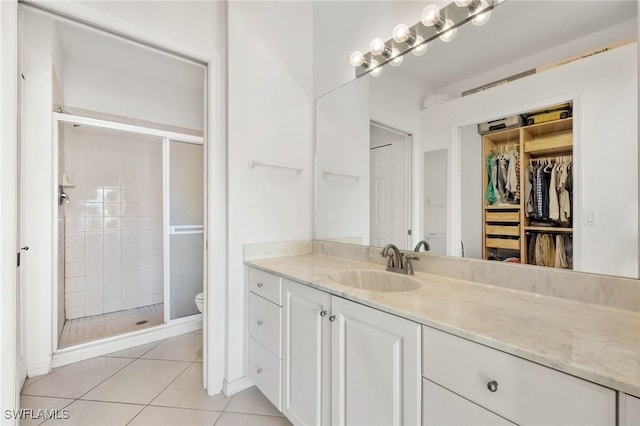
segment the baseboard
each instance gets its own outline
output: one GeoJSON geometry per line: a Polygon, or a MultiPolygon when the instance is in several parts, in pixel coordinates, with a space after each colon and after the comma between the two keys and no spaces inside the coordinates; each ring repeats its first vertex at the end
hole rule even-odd
{"type": "Polygon", "coordinates": [[[162,325],[115,336],[109,337],[95,341],[84,343],[61,349],[54,353],[51,362],[51,367],[53,368],[88,359],[104,355],[113,352],[127,349],[137,346],[161,340],[194,331],[202,328],[202,313],[185,318],[174,320],[167,324],[162,325]]]}
{"type": "Polygon", "coordinates": [[[222,391],[224,395],[228,397],[233,395],[241,391],[253,386],[255,384],[247,377],[245,376],[231,382],[223,381],[223,387],[222,391]]]}
{"type": "Polygon", "coordinates": [[[49,361],[33,364],[27,366],[27,377],[33,377],[49,373],[52,367],[52,363],[49,361]]]}

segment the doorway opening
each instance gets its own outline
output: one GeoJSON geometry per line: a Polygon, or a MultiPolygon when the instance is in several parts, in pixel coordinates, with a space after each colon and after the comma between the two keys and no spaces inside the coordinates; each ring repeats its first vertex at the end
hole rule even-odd
{"type": "Polygon", "coordinates": [[[196,295],[203,291],[204,216],[204,157],[202,137],[54,112],[54,145],[57,149],[56,185],[58,189],[55,205],[57,230],[57,315],[56,334],[60,348],[158,325],[199,313],[195,303],[196,295]]]}

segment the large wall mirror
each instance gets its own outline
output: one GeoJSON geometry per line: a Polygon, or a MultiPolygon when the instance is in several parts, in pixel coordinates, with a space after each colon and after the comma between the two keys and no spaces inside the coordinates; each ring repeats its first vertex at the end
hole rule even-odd
{"type": "MultiPolygon", "coordinates": [[[[392,244],[411,251],[419,241],[426,240],[433,254],[489,259],[488,233],[496,232],[495,212],[519,214],[518,230],[507,228],[514,235],[505,237],[501,242],[514,240],[513,249],[522,247],[520,263],[535,263],[527,255],[531,239],[543,233],[560,246],[557,234],[562,232],[562,243],[571,246],[569,264],[562,267],[578,271],[638,278],[638,36],[637,1],[555,1],[551,2],[508,0],[496,5],[489,22],[480,28],[468,24],[459,28],[456,39],[448,43],[435,39],[422,56],[406,55],[400,67],[385,66],[379,76],[364,75],[316,99],[316,179],[315,238],[374,246],[392,244]],[[545,158],[569,154],[572,177],[570,225],[547,231],[520,212],[520,207],[487,205],[487,156],[502,153],[514,147],[523,155],[521,169],[538,164],[545,158]],[[480,134],[478,124],[568,103],[572,106],[571,117],[550,131],[525,125],[501,136],[480,134]],[[523,148],[537,137],[552,137],[569,133],[572,142],[568,152],[542,150],[536,154],[523,148]]],[[[497,260],[515,260],[506,256],[497,260]]]]}

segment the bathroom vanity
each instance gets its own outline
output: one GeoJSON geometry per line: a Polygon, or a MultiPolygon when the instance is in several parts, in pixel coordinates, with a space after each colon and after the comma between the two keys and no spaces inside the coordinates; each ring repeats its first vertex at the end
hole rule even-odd
{"type": "Polygon", "coordinates": [[[498,425],[519,424],[590,425],[636,425],[640,406],[640,314],[635,310],[620,309],[420,272],[410,277],[386,272],[374,256],[371,263],[316,252],[292,256],[247,260],[248,310],[248,377],[295,424],[351,424],[498,425]],[[367,287],[385,279],[385,289],[367,287]],[[407,287],[406,279],[416,285],[407,287]]]}

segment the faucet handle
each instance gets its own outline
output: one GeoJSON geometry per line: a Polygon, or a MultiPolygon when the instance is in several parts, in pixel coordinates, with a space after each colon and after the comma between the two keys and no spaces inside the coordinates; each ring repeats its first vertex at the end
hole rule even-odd
{"type": "Polygon", "coordinates": [[[409,275],[413,275],[414,273],[413,267],[411,261],[414,260],[419,260],[419,256],[413,256],[407,255],[405,258],[406,262],[405,263],[406,274],[409,275]]]}

